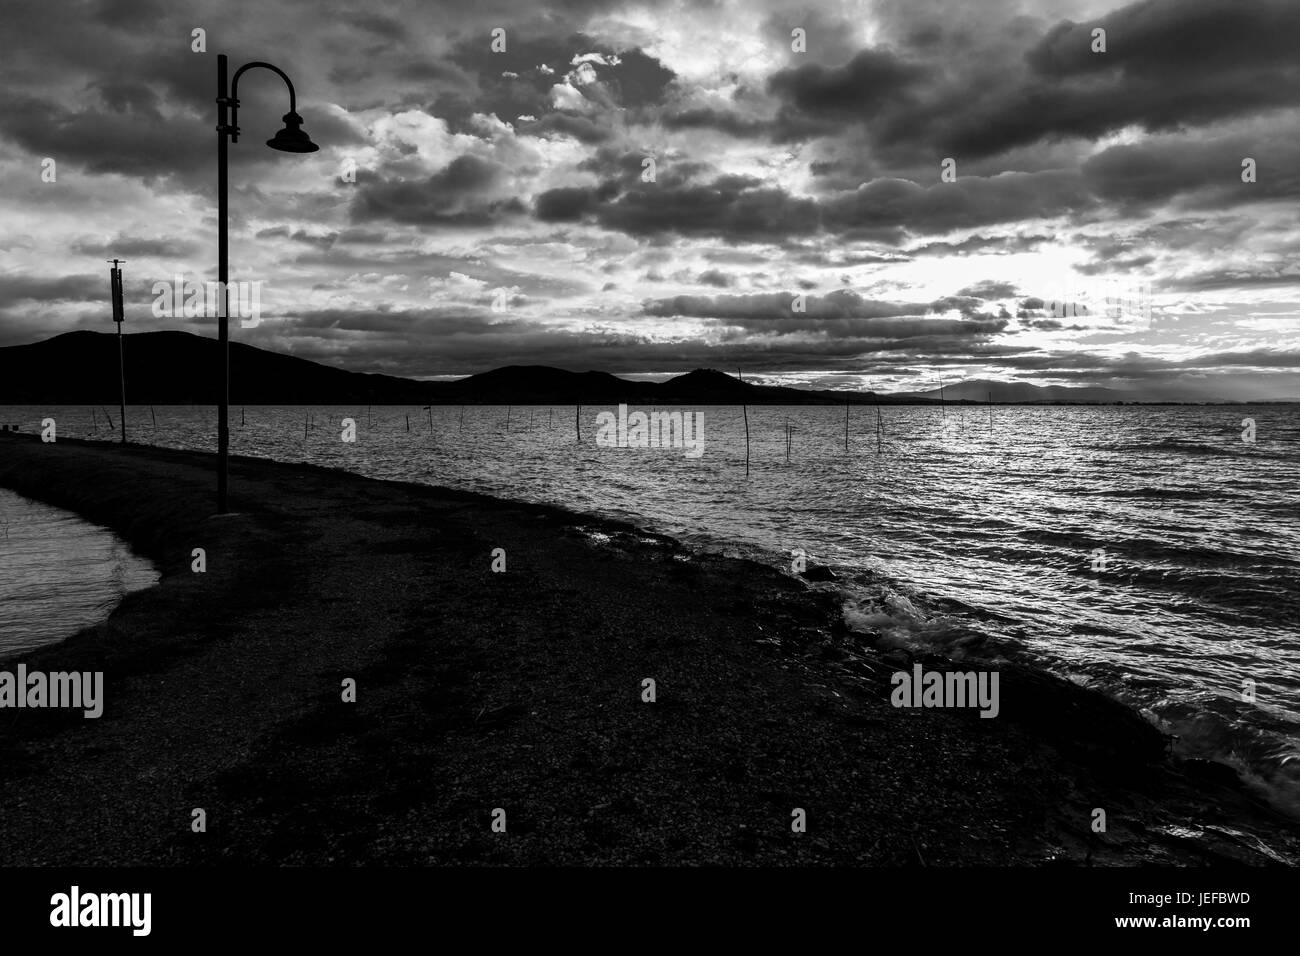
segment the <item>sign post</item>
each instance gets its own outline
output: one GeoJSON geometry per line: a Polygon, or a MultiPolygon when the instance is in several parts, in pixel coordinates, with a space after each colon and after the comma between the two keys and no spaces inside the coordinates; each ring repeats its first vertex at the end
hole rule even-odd
{"type": "Polygon", "coordinates": [[[124,318],[122,275],[119,263],[125,260],[112,259],[110,273],[110,277],[112,308],[113,319],[117,327],[117,335],[119,347],[119,366],[121,389],[120,419],[121,423],[121,443],[126,444],[125,382],[122,325],[124,318]]]}

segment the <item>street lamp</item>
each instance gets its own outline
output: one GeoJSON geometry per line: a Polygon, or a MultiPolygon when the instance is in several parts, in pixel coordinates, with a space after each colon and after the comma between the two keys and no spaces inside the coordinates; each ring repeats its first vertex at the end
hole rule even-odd
{"type": "Polygon", "coordinates": [[[227,90],[227,55],[217,55],[218,95],[217,99],[218,169],[219,278],[220,288],[219,342],[223,368],[219,398],[218,442],[219,469],[218,474],[218,514],[227,513],[228,489],[229,401],[228,256],[228,142],[237,142],[239,137],[237,87],[240,76],[246,71],[255,67],[262,67],[277,73],[284,81],[289,91],[290,111],[282,118],[286,126],[267,142],[267,146],[282,151],[296,153],[316,152],[318,148],[301,128],[302,118],[296,113],[296,95],[292,82],[284,72],[270,63],[256,61],[245,64],[236,71],[227,90]]]}

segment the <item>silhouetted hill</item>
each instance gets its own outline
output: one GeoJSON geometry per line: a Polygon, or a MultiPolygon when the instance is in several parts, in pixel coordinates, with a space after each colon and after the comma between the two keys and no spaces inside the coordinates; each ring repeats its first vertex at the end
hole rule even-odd
{"type": "MultiPolygon", "coordinates": [[[[280,404],[592,404],[814,404],[875,401],[871,393],[822,392],[752,384],[715,370],[697,370],[661,383],[623,379],[601,371],[574,372],[545,366],[509,366],[451,381],[425,382],[385,375],[352,372],[238,343],[230,343],[230,402],[235,405],[280,404]]],[[[0,404],[117,404],[119,394],[117,335],[77,330],[35,344],[0,348],[0,404]]],[[[124,342],[128,404],[215,404],[219,391],[219,342],[186,332],[168,331],[128,334],[124,342]]]]}
{"type": "Polygon", "coordinates": [[[901,397],[935,400],[960,401],[986,402],[990,400],[996,403],[1032,403],[1061,401],[1075,403],[1112,403],[1132,399],[1129,393],[1101,387],[1080,387],[1040,386],[1029,383],[982,380],[955,382],[945,388],[922,392],[910,392],[901,397]]]}
{"type": "MultiPolygon", "coordinates": [[[[120,392],[118,345],[115,334],[77,330],[35,344],[0,348],[0,402],[7,404],[117,404],[120,392]]],[[[389,376],[351,372],[237,343],[230,343],[230,399],[233,404],[368,403],[427,404],[437,385],[389,376]]],[[[162,331],[125,335],[124,347],[128,404],[215,404],[220,390],[220,342],[184,332],[162,331]]]]}
{"type": "MultiPolygon", "coordinates": [[[[605,372],[575,372],[544,366],[509,366],[455,380],[432,382],[344,370],[238,343],[231,343],[229,397],[233,405],[282,404],[381,404],[404,405],[447,404],[688,404],[692,405],[781,404],[931,404],[939,402],[939,392],[891,394],[804,389],[754,384],[717,370],[699,369],[660,383],[622,379],[605,372]]],[[[117,404],[119,394],[117,335],[77,330],[34,344],[0,348],[0,404],[117,404]]],[[[219,342],[179,330],[126,335],[127,404],[215,404],[220,388],[219,342]]],[[[990,391],[994,402],[1109,402],[1127,398],[1125,393],[1107,389],[1046,387],[1029,384],[976,381],[950,385],[942,391],[946,401],[986,401],[990,391]]]]}
{"type": "Polygon", "coordinates": [[[444,401],[471,404],[608,404],[650,402],[657,385],[653,383],[622,380],[608,373],[591,371],[579,373],[543,366],[508,366],[445,383],[444,401]]]}

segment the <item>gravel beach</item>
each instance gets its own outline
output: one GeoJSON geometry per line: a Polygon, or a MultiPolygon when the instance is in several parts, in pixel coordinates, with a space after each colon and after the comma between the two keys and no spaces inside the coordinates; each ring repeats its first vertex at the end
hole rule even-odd
{"type": "Polygon", "coordinates": [[[845,629],[834,596],[764,565],[689,551],[673,540],[599,518],[427,486],[377,481],[322,468],[240,458],[231,461],[231,515],[214,516],[215,463],[212,455],[7,434],[0,437],[0,484],[113,529],[162,571],[158,586],[128,596],[107,621],[64,642],[0,663],[0,669],[103,671],[103,717],[85,720],[80,711],[0,710],[0,865],[853,865],[910,867],[968,865],[1293,864],[1300,860],[1300,827],[1259,803],[1226,767],[1174,758],[1159,731],[1120,705],[1048,674],[1001,663],[1001,709],[993,720],[972,710],[894,708],[889,675],[912,668],[951,669],[945,660],[877,649],[845,629]],[[1106,811],[1106,832],[1092,830],[1096,808],[1106,811]],[[193,832],[194,809],[204,810],[206,832],[193,832]],[[206,572],[191,570],[197,548],[205,552],[206,572]],[[791,829],[797,808],[806,816],[806,833],[791,829]],[[494,549],[504,550],[505,571],[493,572],[494,549]]]}

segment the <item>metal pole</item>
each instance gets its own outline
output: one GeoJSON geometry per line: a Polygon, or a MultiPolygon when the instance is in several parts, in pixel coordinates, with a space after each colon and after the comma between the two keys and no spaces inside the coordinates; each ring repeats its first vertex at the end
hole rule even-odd
{"type": "Polygon", "coordinates": [[[217,56],[218,106],[218,264],[220,296],[219,319],[219,342],[221,368],[218,397],[218,514],[226,514],[228,509],[228,461],[229,427],[228,423],[229,343],[227,287],[228,275],[228,162],[227,113],[227,57],[223,54],[217,56]]]}
{"type": "Polygon", "coordinates": [[[116,324],[119,347],[119,365],[121,396],[121,424],[121,443],[126,444],[124,351],[122,332],[122,324],[124,320],[124,310],[122,280],[120,264],[123,260],[115,259],[111,261],[110,282],[111,305],[113,318],[116,324]]]}
{"type": "Polygon", "coordinates": [[[122,324],[118,322],[119,362],[121,385],[121,403],[120,407],[121,413],[121,443],[126,445],[125,394],[124,361],[122,324]]]}

